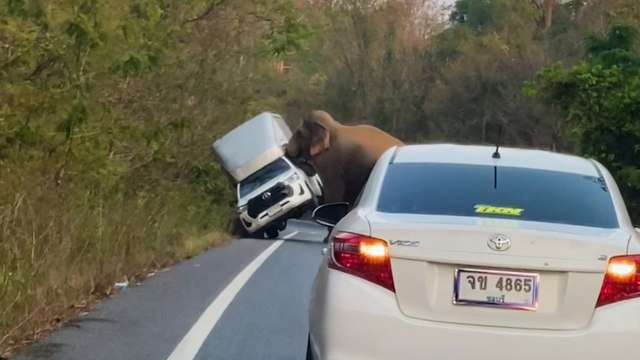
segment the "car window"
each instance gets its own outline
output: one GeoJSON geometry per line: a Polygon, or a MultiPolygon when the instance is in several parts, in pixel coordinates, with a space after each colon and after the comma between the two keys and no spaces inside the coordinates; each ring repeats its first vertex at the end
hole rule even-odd
{"type": "Polygon", "coordinates": [[[431,163],[396,163],[390,164],[383,183],[377,206],[379,212],[479,217],[483,216],[505,218],[603,228],[615,228],[619,226],[613,202],[603,179],[571,173],[513,167],[431,163]]]}
{"type": "Polygon", "coordinates": [[[267,165],[240,182],[239,191],[239,196],[243,197],[265,184],[274,178],[290,170],[291,168],[290,164],[282,158],[278,158],[277,160],[267,165]]]}

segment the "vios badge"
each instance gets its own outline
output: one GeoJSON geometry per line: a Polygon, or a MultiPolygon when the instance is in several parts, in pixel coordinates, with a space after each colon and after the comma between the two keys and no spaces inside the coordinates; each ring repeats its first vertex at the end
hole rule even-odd
{"type": "Polygon", "coordinates": [[[271,195],[271,193],[269,192],[264,192],[266,193],[262,194],[261,198],[264,200],[268,199],[271,195]]]}
{"type": "Polygon", "coordinates": [[[488,245],[492,250],[499,251],[505,251],[509,249],[511,245],[511,242],[509,238],[503,235],[497,234],[496,235],[492,235],[488,240],[488,245]]]}

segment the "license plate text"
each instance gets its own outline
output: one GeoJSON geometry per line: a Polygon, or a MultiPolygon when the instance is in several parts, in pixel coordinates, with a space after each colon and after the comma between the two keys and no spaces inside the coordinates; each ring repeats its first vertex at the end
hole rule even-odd
{"type": "Polygon", "coordinates": [[[454,303],[464,305],[479,305],[526,309],[532,310],[536,308],[537,304],[537,292],[539,277],[537,274],[492,271],[486,270],[470,270],[460,269],[456,271],[456,276],[454,282],[454,303]]]}

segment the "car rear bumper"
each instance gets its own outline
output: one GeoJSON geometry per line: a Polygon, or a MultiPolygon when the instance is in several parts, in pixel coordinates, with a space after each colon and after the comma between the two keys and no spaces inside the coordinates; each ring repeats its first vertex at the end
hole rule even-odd
{"type": "Polygon", "coordinates": [[[615,304],[596,310],[589,326],[581,330],[569,331],[532,330],[460,325],[418,320],[404,316],[399,310],[393,293],[358,278],[325,268],[324,263],[315,280],[310,307],[310,332],[312,347],[316,359],[330,360],[345,359],[419,359],[494,360],[540,360],[569,359],[592,360],[617,359],[615,360],[640,359],[637,343],[640,338],[640,299],[615,304]]]}

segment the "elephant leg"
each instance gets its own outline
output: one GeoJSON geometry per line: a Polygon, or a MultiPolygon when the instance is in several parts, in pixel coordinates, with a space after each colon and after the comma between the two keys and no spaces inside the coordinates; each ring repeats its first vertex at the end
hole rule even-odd
{"type": "Polygon", "coordinates": [[[327,175],[323,177],[321,175],[321,179],[323,183],[323,193],[324,203],[326,204],[345,201],[345,184],[341,175],[336,174],[331,175],[327,175]]]}

